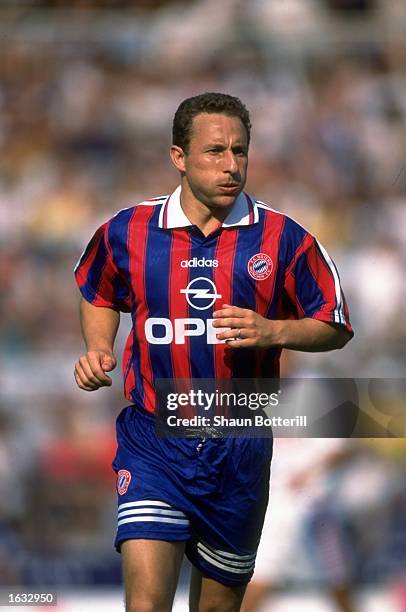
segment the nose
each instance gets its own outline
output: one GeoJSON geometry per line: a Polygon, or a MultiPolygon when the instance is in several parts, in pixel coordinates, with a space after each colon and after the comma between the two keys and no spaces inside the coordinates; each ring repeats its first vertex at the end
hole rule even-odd
{"type": "Polygon", "coordinates": [[[237,161],[235,154],[231,151],[226,151],[223,160],[224,158],[224,170],[225,172],[229,172],[230,174],[235,175],[239,173],[239,169],[237,161]]]}

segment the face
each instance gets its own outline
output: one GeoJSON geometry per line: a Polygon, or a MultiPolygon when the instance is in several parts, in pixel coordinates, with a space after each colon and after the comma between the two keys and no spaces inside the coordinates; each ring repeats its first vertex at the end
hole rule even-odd
{"type": "Polygon", "coordinates": [[[194,117],[188,153],[177,147],[172,147],[172,159],[175,165],[183,174],[182,189],[189,189],[195,199],[211,209],[220,208],[229,208],[245,186],[248,161],[248,141],[246,129],[238,117],[232,117],[222,114],[211,114],[203,113],[194,117]]]}

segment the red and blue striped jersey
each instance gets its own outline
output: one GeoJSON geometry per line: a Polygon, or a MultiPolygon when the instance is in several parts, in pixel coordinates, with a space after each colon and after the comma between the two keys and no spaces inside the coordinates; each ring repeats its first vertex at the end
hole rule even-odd
{"type": "Polygon", "coordinates": [[[219,330],[212,327],[212,314],[226,304],[251,309],[270,319],[302,318],[308,317],[345,326],[352,335],[347,307],[336,268],[326,251],[311,234],[289,217],[274,210],[244,192],[240,194],[225,221],[207,237],[187,219],[181,207],[179,186],[172,195],[152,199],[121,211],[97,230],[75,268],[76,279],[83,297],[92,304],[131,313],[132,327],[124,352],[123,365],[126,398],[153,413],[156,407],[155,380],[162,378],[208,378],[223,379],[232,378],[279,377],[280,349],[233,349],[215,338],[219,330]]]}

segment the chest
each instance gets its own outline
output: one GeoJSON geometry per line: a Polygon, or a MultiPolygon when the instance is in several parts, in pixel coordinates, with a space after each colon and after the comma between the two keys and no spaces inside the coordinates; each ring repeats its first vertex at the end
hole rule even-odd
{"type": "Polygon", "coordinates": [[[145,307],[153,316],[198,316],[202,318],[210,318],[214,310],[218,309],[225,303],[245,308],[254,309],[264,315],[279,292],[282,268],[277,244],[270,240],[265,244],[262,238],[251,231],[222,231],[205,238],[200,233],[181,229],[167,232],[157,229],[150,232],[143,244],[131,244],[127,275],[133,294],[133,298],[137,309],[145,307]]]}

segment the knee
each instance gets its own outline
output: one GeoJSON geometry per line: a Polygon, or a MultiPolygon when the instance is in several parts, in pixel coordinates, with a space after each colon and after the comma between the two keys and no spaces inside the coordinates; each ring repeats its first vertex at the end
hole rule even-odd
{"type": "Polygon", "coordinates": [[[134,598],[127,598],[126,602],[126,606],[125,608],[126,612],[152,612],[153,608],[152,603],[147,599],[138,599],[134,598]]]}
{"type": "Polygon", "coordinates": [[[230,599],[225,597],[218,596],[214,596],[209,598],[205,598],[205,601],[200,601],[199,603],[198,612],[238,612],[240,609],[240,603],[235,601],[230,601],[230,599]]]}
{"type": "Polygon", "coordinates": [[[130,597],[127,597],[126,606],[126,612],[170,612],[171,608],[171,604],[168,604],[168,602],[157,596],[139,595],[135,594],[130,597]]]}

